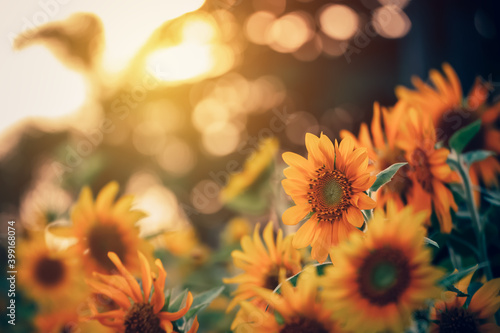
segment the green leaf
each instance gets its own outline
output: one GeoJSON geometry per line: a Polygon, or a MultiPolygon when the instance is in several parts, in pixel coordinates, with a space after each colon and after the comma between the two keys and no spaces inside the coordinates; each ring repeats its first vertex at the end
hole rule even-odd
{"type": "Polygon", "coordinates": [[[466,146],[479,131],[481,126],[481,121],[480,119],[462,128],[453,134],[449,141],[449,146],[459,154],[461,154],[466,146]]]}
{"type": "Polygon", "coordinates": [[[485,262],[480,264],[477,264],[467,269],[450,274],[444,278],[439,282],[440,285],[446,288],[448,288],[453,285],[472,272],[473,272],[481,268],[486,266],[485,262]]]}
{"type": "Polygon", "coordinates": [[[168,307],[168,312],[175,312],[180,310],[182,304],[184,299],[186,298],[188,291],[189,290],[185,289],[178,295],[176,297],[171,303],[168,307]]]}
{"type": "Polygon", "coordinates": [[[278,324],[279,325],[283,325],[285,322],[284,318],[281,315],[278,311],[275,311],[274,313],[275,319],[278,324]]]}
{"type": "Polygon", "coordinates": [[[208,307],[211,302],[221,294],[225,287],[221,286],[222,287],[216,287],[197,295],[193,300],[193,303],[189,311],[184,316],[186,320],[193,317],[203,310],[208,307]]]}
{"type": "Polygon", "coordinates": [[[495,152],[484,150],[479,150],[475,151],[469,152],[462,154],[463,158],[464,161],[469,165],[473,164],[473,163],[481,161],[491,156],[495,156],[496,154],[495,152]]]}
{"type": "Polygon", "coordinates": [[[493,205],[500,206],[500,191],[498,191],[498,190],[494,192],[490,190],[486,190],[484,191],[485,195],[484,197],[486,201],[493,205]]]}
{"type": "Polygon", "coordinates": [[[376,175],[377,178],[375,182],[369,190],[374,192],[376,191],[381,187],[391,181],[394,176],[400,168],[408,164],[407,162],[404,162],[400,163],[396,163],[390,166],[376,175]]]}
{"type": "Polygon", "coordinates": [[[424,237],[424,243],[427,245],[431,245],[437,248],[439,248],[439,247],[438,243],[427,237],[424,237]]]}
{"type": "Polygon", "coordinates": [[[225,287],[223,286],[219,287],[213,288],[194,297],[191,307],[187,313],[183,317],[176,321],[175,320],[175,325],[180,332],[187,332],[192,325],[196,316],[203,310],[208,307],[211,302],[221,294],[225,287]]]}

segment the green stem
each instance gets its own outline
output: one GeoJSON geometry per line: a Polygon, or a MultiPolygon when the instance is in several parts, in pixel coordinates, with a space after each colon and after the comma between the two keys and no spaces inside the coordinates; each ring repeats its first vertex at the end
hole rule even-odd
{"type": "Polygon", "coordinates": [[[486,245],[486,241],[483,227],[480,220],[479,213],[475,204],[473,192],[472,183],[468,173],[467,166],[463,161],[461,155],[458,155],[457,160],[450,160],[450,164],[458,171],[463,181],[465,191],[467,207],[471,214],[478,249],[478,253],[480,257],[480,261],[485,263],[484,272],[488,281],[493,278],[491,267],[488,257],[486,245]]]}

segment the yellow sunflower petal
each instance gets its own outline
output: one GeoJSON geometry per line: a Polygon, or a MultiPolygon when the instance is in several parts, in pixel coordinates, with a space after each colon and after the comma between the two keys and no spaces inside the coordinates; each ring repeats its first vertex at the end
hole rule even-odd
{"type": "Polygon", "coordinates": [[[311,210],[310,206],[306,205],[298,205],[288,208],[283,214],[282,219],[284,224],[289,225],[295,225],[301,221],[311,210]]]}

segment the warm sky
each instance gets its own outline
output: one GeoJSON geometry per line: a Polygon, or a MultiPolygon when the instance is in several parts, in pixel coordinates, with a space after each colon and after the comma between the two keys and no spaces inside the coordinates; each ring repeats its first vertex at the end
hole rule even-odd
{"type": "Polygon", "coordinates": [[[106,48],[103,61],[108,71],[120,71],[153,30],[166,20],[176,17],[200,7],[204,0],[127,0],[113,1],[91,0],[24,0],[18,1],[3,2],[0,12],[0,91],[2,106],[0,113],[0,134],[9,126],[29,116],[42,116],[56,117],[70,113],[78,108],[85,99],[85,86],[81,76],[75,72],[68,70],[42,46],[33,46],[18,52],[12,51],[11,38],[30,25],[37,26],[44,22],[64,19],[76,12],[91,12],[97,14],[103,22],[105,28],[106,48]]]}

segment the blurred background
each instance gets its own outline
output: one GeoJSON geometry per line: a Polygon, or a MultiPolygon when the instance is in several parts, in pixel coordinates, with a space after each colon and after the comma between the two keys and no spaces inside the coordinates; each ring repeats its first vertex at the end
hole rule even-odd
{"type": "MultiPolygon", "coordinates": [[[[241,215],[263,222],[280,215],[287,205],[283,192],[269,197],[260,187],[242,201],[229,203],[235,194],[221,195],[220,191],[228,182],[229,174],[242,170],[246,159],[260,146],[262,151],[277,149],[273,144],[261,144],[265,138],[277,137],[280,149],[304,153],[304,133],[324,133],[335,139],[342,128],[357,133],[360,122],[371,120],[373,101],[390,106],[396,102],[394,88],[398,85],[409,86],[412,74],[427,80],[428,71],[448,62],[455,68],[467,93],[477,76],[481,76],[497,90],[500,86],[500,4],[493,0],[361,0],[339,1],[300,0],[158,0],[107,2],[92,0],[31,0],[5,3],[0,13],[0,78],[1,111],[0,118],[0,219],[2,226],[10,219],[17,220],[19,230],[42,230],[50,222],[67,219],[70,209],[83,185],[90,185],[95,193],[111,180],[119,181],[122,192],[136,194],[136,207],[147,211],[149,216],[141,221],[141,236],[150,237],[166,232],[191,228],[202,245],[216,250],[228,220],[241,215]]],[[[282,168],[262,179],[262,169],[258,169],[248,179],[280,181],[282,168]]],[[[278,165],[282,163],[279,153],[275,160],[278,165]]]]}
{"type": "Polygon", "coordinates": [[[495,1],[365,0],[359,1],[273,0],[192,0],[180,2],[163,0],[123,1],[119,5],[94,1],[32,0],[3,5],[1,31],[1,97],[4,102],[0,117],[0,211],[11,218],[32,220],[29,206],[41,191],[51,192],[45,183],[53,184],[68,199],[53,198],[54,203],[61,205],[75,197],[82,185],[90,184],[95,191],[114,178],[126,189],[144,194],[144,205],[156,206],[158,223],[175,215],[164,202],[182,209],[210,244],[215,245],[217,231],[232,212],[222,207],[215,194],[197,198],[199,191],[217,191],[226,181],[228,161],[236,161],[232,171],[238,170],[261,137],[276,136],[285,150],[304,151],[304,133],[323,133],[336,138],[341,128],[357,132],[360,121],[369,121],[374,100],[388,106],[395,102],[394,87],[400,84],[409,86],[412,74],[426,79],[428,70],[448,61],[459,74],[466,92],[477,75],[500,86],[499,4],[495,1]],[[154,188],[165,197],[158,203],[148,201],[154,188]]]}

